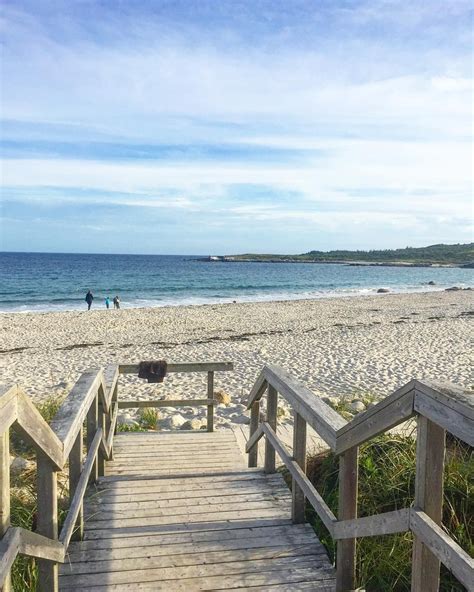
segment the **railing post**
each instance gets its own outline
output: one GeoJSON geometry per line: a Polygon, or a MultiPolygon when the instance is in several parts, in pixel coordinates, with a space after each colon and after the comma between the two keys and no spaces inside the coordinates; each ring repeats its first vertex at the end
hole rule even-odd
{"type": "MultiPolygon", "coordinates": [[[[82,469],[83,455],[83,428],[81,427],[69,454],[69,501],[71,505],[80,477],[82,469]]],[[[83,504],[81,504],[74,531],[71,537],[71,540],[82,540],[84,527],[83,520],[83,504]]]]}
{"type": "MultiPolygon", "coordinates": [[[[86,440],[87,448],[88,452],[96,433],[98,425],[98,398],[97,394],[87,414],[87,418],[86,422],[87,426],[87,436],[86,440]]],[[[95,483],[98,478],[98,468],[97,455],[92,467],[91,472],[89,479],[89,483],[95,483]]]]}
{"type": "MultiPolygon", "coordinates": [[[[307,425],[305,420],[295,411],[294,414],[293,441],[293,458],[305,473],[306,471],[306,429],[307,425]]],[[[292,519],[294,523],[305,523],[305,497],[303,492],[294,479],[292,479],[292,519]]]]}
{"type": "MultiPolygon", "coordinates": [[[[267,409],[266,420],[275,433],[276,432],[277,420],[277,413],[278,391],[271,385],[269,385],[267,399],[267,409]]],[[[275,472],[275,450],[267,438],[265,438],[265,462],[264,469],[266,473],[271,473],[275,472]]]]}
{"type": "MultiPolygon", "coordinates": [[[[417,444],[417,456],[415,490],[415,507],[422,509],[436,524],[441,524],[442,520],[443,498],[443,482],[445,451],[445,430],[425,417],[420,415],[418,419],[417,444]]],[[[413,543],[412,564],[412,579],[411,588],[412,592],[437,592],[440,584],[440,562],[421,541],[415,534],[413,543]]]]}
{"type": "MultiPolygon", "coordinates": [[[[252,404],[251,409],[250,421],[249,434],[249,440],[258,428],[259,424],[260,412],[260,401],[257,401],[252,404]]],[[[258,441],[248,453],[248,468],[257,467],[258,463],[258,441]]]]}
{"type": "MultiPolygon", "coordinates": [[[[117,402],[118,400],[118,381],[117,379],[113,394],[112,399],[112,403],[117,402]]],[[[116,422],[114,429],[114,435],[116,435],[118,430],[118,422],[116,422]]],[[[112,449],[113,451],[113,446],[112,449]]]]}
{"type": "MultiPolygon", "coordinates": [[[[106,442],[106,437],[108,432],[106,426],[106,415],[101,398],[97,394],[98,414],[97,426],[102,429],[103,438],[106,442]]],[[[97,473],[99,477],[104,476],[105,474],[105,457],[100,447],[97,453],[97,473]]]]}
{"type": "MultiPolygon", "coordinates": [[[[208,371],[207,376],[207,399],[214,399],[214,371],[208,371]]],[[[214,428],[214,405],[212,404],[207,406],[207,432],[213,432],[214,428]]]]}
{"type": "MultiPolygon", "coordinates": [[[[6,429],[0,436],[0,539],[4,536],[10,526],[10,466],[9,443],[9,429],[6,429]]],[[[10,592],[11,588],[11,583],[10,574],[8,574],[4,582],[2,590],[4,592],[10,592]]]]}
{"type": "MultiPolygon", "coordinates": [[[[57,540],[58,536],[58,515],[57,492],[57,473],[50,459],[42,452],[37,450],[37,531],[38,533],[51,539],[57,540]]],[[[38,562],[39,571],[38,580],[39,590],[42,592],[58,592],[59,588],[58,579],[58,563],[47,560],[41,559],[38,562]]]]}
{"type": "MultiPolygon", "coordinates": [[[[339,503],[338,520],[344,520],[353,519],[357,517],[358,473],[358,447],[352,447],[339,456],[339,503]]],[[[336,592],[347,592],[355,589],[356,585],[356,538],[340,540],[337,542],[336,563],[336,592]]]]}

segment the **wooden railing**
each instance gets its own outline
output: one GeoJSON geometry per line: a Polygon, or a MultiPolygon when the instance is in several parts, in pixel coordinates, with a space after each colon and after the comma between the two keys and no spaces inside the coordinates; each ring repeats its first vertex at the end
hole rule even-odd
{"type": "MultiPolygon", "coordinates": [[[[214,406],[218,404],[214,397],[214,373],[217,371],[229,371],[233,370],[233,364],[230,362],[206,362],[202,363],[193,363],[167,364],[167,372],[172,373],[207,372],[207,398],[199,399],[152,399],[131,401],[129,400],[119,401],[118,408],[170,407],[207,406],[207,431],[212,432],[214,428],[214,406]]],[[[134,364],[118,366],[121,374],[138,374],[138,365],[134,364]]]]}
{"type": "Polygon", "coordinates": [[[336,560],[337,592],[346,592],[356,589],[356,538],[410,531],[414,534],[412,569],[412,592],[436,592],[439,588],[440,563],[444,564],[469,591],[474,591],[474,561],[442,528],[443,479],[446,430],[470,445],[474,446],[474,396],[451,385],[427,383],[413,380],[377,404],[348,422],[307,388],[277,366],[265,366],[253,386],[248,401],[248,407],[251,411],[250,434],[246,449],[249,455],[249,467],[257,467],[259,439],[265,438],[264,468],[267,473],[275,472],[275,453],[279,455],[292,477],[292,517],[294,522],[303,522],[305,518],[305,498],[311,504],[337,544],[336,560]],[[358,461],[358,446],[414,416],[417,416],[417,447],[414,507],[357,519],[358,461]],[[306,425],[311,426],[339,457],[339,497],[338,518],[331,510],[305,474],[306,454],[306,425]],[[285,398],[294,411],[293,454],[289,453],[277,436],[277,416],[278,394],[285,398]],[[260,401],[267,392],[267,406],[265,420],[260,422],[260,401]]]}
{"type": "MultiPolygon", "coordinates": [[[[120,373],[138,373],[138,365],[120,365],[89,371],[81,375],[49,425],[19,386],[0,387],[0,584],[2,592],[11,592],[10,570],[18,553],[38,559],[39,574],[38,581],[39,589],[44,592],[58,592],[58,564],[65,561],[70,540],[80,540],[83,535],[83,501],[87,486],[104,475],[105,461],[113,459],[113,441],[119,407],[143,406],[144,402],[118,401],[118,379],[120,373]],[[37,527],[35,532],[10,525],[10,429],[17,431],[36,450],[37,470],[37,527]],[[58,498],[57,487],[58,473],[68,466],[69,475],[69,509],[60,533],[58,531],[58,498]],[[84,460],[84,432],[87,453],[84,460]]],[[[168,372],[208,372],[208,397],[202,400],[170,401],[151,401],[152,406],[165,406],[204,404],[208,407],[208,431],[213,429],[214,392],[213,388],[214,371],[232,370],[232,363],[186,363],[168,365],[168,372]]]]}

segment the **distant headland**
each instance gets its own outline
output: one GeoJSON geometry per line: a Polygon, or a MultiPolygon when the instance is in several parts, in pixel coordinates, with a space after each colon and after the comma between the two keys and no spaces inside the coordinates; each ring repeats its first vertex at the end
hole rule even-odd
{"type": "Polygon", "coordinates": [[[393,249],[361,251],[340,250],[324,251],[318,251],[314,250],[307,253],[294,255],[268,254],[214,255],[199,260],[220,262],[297,263],[344,264],[354,266],[379,266],[456,267],[474,268],[474,243],[466,244],[438,244],[425,247],[408,247],[401,249],[393,249]]]}

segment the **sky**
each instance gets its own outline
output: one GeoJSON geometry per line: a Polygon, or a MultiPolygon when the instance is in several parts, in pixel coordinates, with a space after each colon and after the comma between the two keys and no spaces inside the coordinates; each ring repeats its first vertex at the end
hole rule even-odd
{"type": "Polygon", "coordinates": [[[370,0],[139,0],[4,1],[0,18],[2,42],[1,97],[2,177],[0,250],[20,251],[177,254],[302,253],[310,250],[391,248],[472,241],[473,157],[472,145],[473,123],[473,10],[471,0],[370,0]]]}

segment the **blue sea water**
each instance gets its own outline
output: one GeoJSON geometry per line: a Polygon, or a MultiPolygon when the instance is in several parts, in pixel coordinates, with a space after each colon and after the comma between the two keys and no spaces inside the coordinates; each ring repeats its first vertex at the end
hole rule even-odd
{"type": "Polygon", "coordinates": [[[375,294],[378,288],[384,287],[393,292],[409,292],[437,290],[456,285],[466,287],[473,284],[474,274],[472,269],[438,268],[362,267],[332,264],[203,262],[184,256],[15,253],[0,253],[0,312],[11,312],[77,310],[86,308],[85,295],[89,288],[95,296],[93,308],[105,308],[104,297],[120,296],[122,308],[215,303],[312,298],[375,294]],[[435,286],[427,285],[434,280],[435,286]]]}

